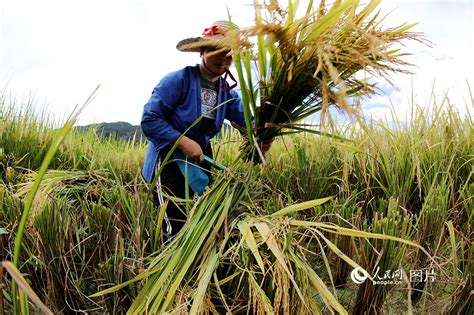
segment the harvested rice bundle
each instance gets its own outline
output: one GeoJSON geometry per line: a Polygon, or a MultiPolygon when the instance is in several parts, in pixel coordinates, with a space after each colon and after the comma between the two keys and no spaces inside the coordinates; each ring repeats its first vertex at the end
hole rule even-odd
{"type": "Polygon", "coordinates": [[[277,0],[261,2],[255,1],[255,25],[241,32],[247,43],[249,38],[256,37],[255,49],[242,50],[249,45],[242,45],[236,51],[235,58],[246,116],[248,141],[246,149],[252,146],[256,139],[264,141],[283,134],[307,130],[320,134],[324,133],[308,129],[307,125],[301,124],[302,120],[316,113],[320,113],[321,125],[327,126],[333,124],[327,109],[334,107],[352,116],[355,112],[347,99],[351,97],[368,97],[377,93],[376,84],[367,82],[367,77],[384,78],[390,82],[389,74],[397,72],[407,73],[403,66],[409,65],[399,57],[405,56],[394,45],[408,39],[424,42],[421,34],[407,31],[415,24],[383,29],[380,25],[383,18],[379,18],[380,11],[372,15],[381,0],[375,0],[364,6],[356,0],[335,1],[331,6],[327,6],[323,0],[317,8],[311,0],[302,18],[296,16],[299,1],[290,1],[287,9],[282,9],[277,0]]]}

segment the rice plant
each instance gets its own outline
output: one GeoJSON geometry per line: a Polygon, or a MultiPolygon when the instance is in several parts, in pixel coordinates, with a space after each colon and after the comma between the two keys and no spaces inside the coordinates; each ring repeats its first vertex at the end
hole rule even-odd
{"type": "Polygon", "coordinates": [[[315,129],[300,122],[309,114],[319,112],[324,123],[328,123],[327,109],[332,106],[351,112],[346,96],[369,96],[376,89],[357,75],[362,70],[382,78],[392,71],[404,71],[400,53],[390,49],[390,45],[406,39],[420,40],[419,35],[408,32],[409,25],[380,31],[380,14],[374,14],[378,0],[364,6],[355,1],[338,1],[331,6],[310,7],[302,18],[296,17],[297,2],[291,0],[286,11],[273,0],[264,5],[256,3],[256,26],[236,33],[234,39],[256,37],[256,50],[250,53],[248,45],[235,50],[247,117],[253,112],[255,130],[250,130],[248,141],[267,139],[277,135],[288,135],[275,141],[264,166],[241,162],[239,134],[226,135],[213,143],[216,160],[229,167],[226,173],[215,171],[215,182],[202,197],[179,200],[189,205],[189,219],[181,233],[165,243],[160,227],[166,207],[155,208],[149,186],[138,175],[145,151],[144,146],[72,131],[65,137],[45,114],[35,114],[31,106],[23,110],[1,98],[0,181],[0,280],[0,310],[6,313],[48,311],[43,306],[55,313],[81,312],[110,314],[167,312],[184,313],[283,313],[287,314],[348,313],[388,313],[394,310],[424,313],[472,313],[472,288],[473,135],[472,117],[461,117],[450,107],[448,95],[428,111],[414,107],[409,123],[373,122],[363,128],[353,125],[343,128],[315,129]],[[375,283],[377,271],[433,270],[436,281],[420,283],[402,277],[401,283],[386,285],[375,283]],[[370,275],[361,285],[350,281],[349,273],[360,266],[370,275]],[[47,152],[59,135],[63,136],[54,156],[47,152]],[[12,288],[15,281],[28,296],[29,301],[12,288]],[[8,261],[17,261],[17,270],[8,261]]]}
{"type": "MultiPolygon", "coordinates": [[[[45,173],[27,222],[20,257],[20,270],[35,293],[55,313],[77,311],[105,313],[124,313],[131,307],[143,309],[143,288],[152,288],[164,268],[175,266],[185,247],[197,253],[183,278],[175,278],[173,290],[167,290],[170,310],[209,312],[264,312],[271,309],[275,312],[324,312],[342,307],[349,312],[354,312],[357,293],[371,298],[357,304],[361,309],[376,305],[383,312],[398,304],[408,308],[406,285],[393,285],[387,288],[361,287],[351,282],[347,275],[354,268],[348,260],[370,269],[379,257],[384,257],[384,268],[405,269],[437,268],[437,282],[424,285],[423,294],[415,293],[418,288],[413,283],[411,304],[415,310],[439,313],[450,310],[467,310],[466,301],[471,283],[472,213],[472,128],[469,118],[461,119],[444,107],[432,125],[433,116],[421,111],[412,120],[412,125],[389,129],[384,125],[374,125],[366,131],[356,128],[336,134],[353,140],[357,147],[309,134],[292,135],[275,142],[265,167],[244,163],[235,164],[241,143],[225,137],[214,145],[217,159],[231,168],[228,174],[215,173],[218,185],[211,187],[204,198],[188,201],[196,216],[190,216],[188,236],[178,235],[173,242],[162,245],[159,226],[162,210],[154,207],[146,185],[121,162],[103,160],[121,149],[124,144],[109,142],[110,154],[91,155],[90,147],[99,140],[73,133],[65,140],[78,144],[75,150],[95,160],[96,170],[90,163],[76,169],[71,167],[70,150],[59,149],[55,158],[60,162],[45,173]],[[399,166],[406,157],[412,158],[413,169],[419,181],[407,191],[395,188],[409,198],[398,198],[378,183],[388,182],[380,162],[390,152],[408,152],[391,157],[399,166]],[[357,237],[355,232],[374,231],[401,236],[423,245],[434,260],[417,247],[393,245],[357,237]],[[328,197],[333,199],[315,207],[280,215],[278,211],[288,206],[328,197]],[[200,221],[200,229],[207,230],[199,248],[193,240],[201,234],[193,231],[200,221]],[[128,284],[111,293],[95,297],[90,295],[120,284],[128,284]],[[233,196],[230,204],[209,200],[218,195],[233,196]],[[388,230],[380,223],[396,225],[396,229],[388,230]],[[338,226],[353,231],[339,230],[341,234],[331,233],[338,226]],[[442,220],[452,220],[451,230],[442,220]],[[173,257],[175,263],[168,265],[165,261],[173,257]],[[409,149],[402,147],[409,141],[413,144],[409,149]],[[399,235],[408,226],[411,232],[399,235]]],[[[39,167],[28,169],[29,156],[20,160],[6,143],[15,143],[18,133],[12,133],[1,141],[5,148],[0,161],[0,253],[2,261],[13,259],[14,245],[19,218],[39,167]]],[[[3,305],[6,313],[12,309],[11,281],[4,275],[3,305]]],[[[142,157],[144,148],[137,145],[134,149],[142,157]]],[[[395,184],[402,181],[389,173],[395,184]]],[[[171,275],[182,269],[172,268],[171,275]]],[[[8,124],[12,118],[4,116],[8,124]]]]}
{"type": "Polygon", "coordinates": [[[256,48],[242,52],[241,46],[235,49],[239,53],[235,55],[236,67],[238,72],[247,124],[247,133],[249,144],[254,144],[254,137],[259,141],[267,140],[276,136],[304,130],[324,135],[326,127],[319,130],[308,128],[302,121],[316,113],[320,114],[321,128],[332,124],[328,109],[333,106],[353,117],[356,112],[347,99],[353,97],[368,97],[376,93],[377,86],[367,82],[367,77],[376,77],[388,79],[389,73],[406,72],[402,67],[408,64],[400,58],[404,55],[393,46],[406,40],[423,40],[422,35],[407,31],[414,25],[406,25],[382,29],[380,12],[374,13],[380,1],[371,1],[363,6],[357,0],[335,1],[332,5],[326,5],[325,1],[320,1],[319,7],[311,0],[302,16],[297,16],[299,1],[288,1],[288,8],[282,8],[277,1],[254,2],[255,12],[255,25],[244,31],[244,36],[256,37],[256,48]],[[255,114],[253,131],[251,127],[251,112],[255,114]]]}

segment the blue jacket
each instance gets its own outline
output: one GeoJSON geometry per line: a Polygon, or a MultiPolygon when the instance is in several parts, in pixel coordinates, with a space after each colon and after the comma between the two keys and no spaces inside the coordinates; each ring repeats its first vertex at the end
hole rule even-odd
{"type": "MultiPolygon", "coordinates": [[[[149,141],[142,173],[147,182],[152,182],[160,150],[175,142],[201,114],[201,91],[199,65],[195,65],[173,72],[165,76],[155,88],[148,102],[144,107],[141,122],[141,129],[149,141]]],[[[200,144],[202,148],[207,147],[211,138],[219,132],[225,118],[243,127],[245,123],[241,99],[235,91],[222,91],[219,87],[215,124],[211,131],[204,135],[199,135],[200,121],[185,134],[200,144]]],[[[220,88],[222,78],[218,79],[220,88]]]]}

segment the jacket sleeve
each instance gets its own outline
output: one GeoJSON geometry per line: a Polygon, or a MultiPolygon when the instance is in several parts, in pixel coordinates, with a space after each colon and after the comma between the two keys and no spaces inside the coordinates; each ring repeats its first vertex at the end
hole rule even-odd
{"type": "Polygon", "coordinates": [[[155,88],[149,100],[144,107],[144,109],[141,120],[141,127],[143,132],[149,141],[151,141],[157,150],[160,150],[177,140],[181,134],[171,125],[170,121],[172,115],[176,108],[183,90],[183,80],[175,73],[166,75],[155,88]]]}
{"type": "Polygon", "coordinates": [[[230,91],[230,97],[231,99],[227,107],[225,118],[234,123],[244,128],[246,127],[246,124],[243,110],[242,103],[240,96],[234,91],[230,91]]]}

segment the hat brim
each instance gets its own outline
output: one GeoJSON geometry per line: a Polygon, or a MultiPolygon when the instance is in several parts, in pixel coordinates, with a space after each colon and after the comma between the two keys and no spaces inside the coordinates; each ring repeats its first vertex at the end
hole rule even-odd
{"type": "Polygon", "coordinates": [[[222,43],[222,39],[218,39],[202,37],[196,37],[192,38],[188,38],[180,41],[176,46],[177,49],[182,52],[200,52],[202,48],[208,47],[213,48],[222,48],[229,47],[222,43]]]}

